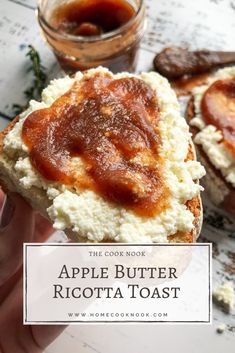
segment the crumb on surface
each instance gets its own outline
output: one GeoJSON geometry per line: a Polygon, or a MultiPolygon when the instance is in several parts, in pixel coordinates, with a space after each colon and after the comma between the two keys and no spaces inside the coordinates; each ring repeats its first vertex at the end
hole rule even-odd
{"type": "Polygon", "coordinates": [[[222,323],[217,327],[216,332],[220,334],[224,333],[224,332],[226,328],[226,324],[224,323],[222,323]]]}
{"type": "Polygon", "coordinates": [[[217,287],[213,292],[213,301],[218,305],[224,309],[227,313],[230,313],[233,308],[234,304],[234,292],[232,284],[232,282],[225,282],[225,283],[217,287]]]}

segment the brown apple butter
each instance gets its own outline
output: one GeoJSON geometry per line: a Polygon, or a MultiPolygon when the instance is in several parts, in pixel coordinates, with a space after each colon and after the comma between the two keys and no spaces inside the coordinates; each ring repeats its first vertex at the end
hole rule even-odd
{"type": "Polygon", "coordinates": [[[84,0],[86,1],[78,0],[75,1],[65,2],[55,7],[50,16],[50,23],[59,30],[71,34],[79,36],[91,36],[109,32],[117,29],[129,21],[135,14],[135,9],[128,1],[122,0],[84,0]]]}
{"type": "Polygon", "coordinates": [[[124,207],[129,208],[144,216],[152,216],[164,208],[167,202],[168,190],[164,183],[162,169],[162,162],[159,156],[159,147],[161,140],[158,128],[159,113],[157,100],[154,91],[143,81],[133,77],[114,79],[108,74],[98,73],[90,77],[86,76],[80,81],[76,81],[70,90],[52,104],[49,108],[38,110],[30,114],[24,122],[22,135],[24,143],[28,146],[31,164],[45,179],[74,187],[80,189],[90,189],[96,192],[106,199],[124,207]],[[83,174],[78,176],[76,171],[71,166],[71,160],[79,155],[85,167],[83,174]]]}
{"type": "Polygon", "coordinates": [[[115,73],[125,71],[135,71],[137,62],[139,45],[145,29],[145,9],[142,0],[69,0],[61,2],[52,2],[46,1],[39,5],[38,12],[39,23],[47,41],[52,48],[61,66],[67,74],[72,74],[79,70],[86,70],[93,67],[104,66],[108,68],[115,73]]]}
{"type": "Polygon", "coordinates": [[[234,155],[235,153],[235,78],[229,79],[219,80],[215,82],[208,88],[203,97],[201,103],[201,108],[203,115],[204,119],[207,124],[211,124],[215,126],[223,132],[224,142],[234,155]]]}

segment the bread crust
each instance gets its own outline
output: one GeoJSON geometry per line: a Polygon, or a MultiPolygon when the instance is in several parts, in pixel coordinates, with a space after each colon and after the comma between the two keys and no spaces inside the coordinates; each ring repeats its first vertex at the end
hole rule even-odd
{"type": "MultiPolygon", "coordinates": [[[[203,211],[201,199],[200,195],[199,195],[186,202],[187,209],[191,211],[193,213],[194,217],[194,230],[193,228],[191,232],[177,232],[176,234],[169,236],[168,237],[169,242],[174,243],[191,243],[196,241],[200,234],[202,226],[203,215],[203,211]]],[[[189,146],[189,149],[187,157],[185,161],[194,160],[197,158],[195,148],[192,142],[189,146]]]]}
{"type": "MultiPolygon", "coordinates": [[[[4,138],[19,120],[19,117],[17,116],[12,123],[7,126],[0,134],[0,184],[5,193],[10,192],[16,192],[22,195],[32,207],[34,209],[39,212],[45,217],[49,219],[46,209],[51,206],[51,202],[48,198],[45,190],[40,190],[34,186],[29,189],[31,190],[25,190],[19,186],[18,180],[12,177],[11,170],[4,160],[3,146],[3,142],[4,138]]],[[[199,235],[201,230],[203,209],[200,196],[198,196],[186,202],[188,210],[192,212],[195,218],[194,221],[194,228],[189,232],[178,232],[175,234],[168,237],[169,242],[174,243],[190,243],[195,242],[199,235]]],[[[86,242],[86,239],[80,236],[76,233],[70,229],[67,229],[63,232],[71,239],[76,242],[86,242]]],[[[189,149],[186,161],[192,160],[196,160],[196,152],[193,143],[189,143],[189,149]]]]}
{"type": "MultiPolygon", "coordinates": [[[[205,168],[207,173],[202,179],[202,184],[204,187],[206,192],[211,200],[215,205],[224,209],[229,212],[235,216],[235,188],[225,180],[220,170],[216,169],[214,165],[210,161],[208,157],[200,145],[195,145],[196,150],[198,158],[202,164],[205,168]]],[[[186,113],[186,117],[189,124],[191,120],[195,117],[194,100],[192,96],[187,107],[186,113]]],[[[196,135],[200,130],[192,125],[191,130],[194,139],[196,135]]]]}

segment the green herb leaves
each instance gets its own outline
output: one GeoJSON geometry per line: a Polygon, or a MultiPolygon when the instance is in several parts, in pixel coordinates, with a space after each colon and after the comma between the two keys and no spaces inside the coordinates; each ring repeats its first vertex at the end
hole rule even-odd
{"type": "Polygon", "coordinates": [[[27,71],[28,72],[32,72],[34,77],[33,81],[31,86],[24,91],[25,98],[27,99],[27,103],[25,105],[13,104],[12,109],[13,107],[14,114],[17,115],[27,108],[28,104],[31,99],[39,99],[41,95],[42,90],[44,89],[46,85],[47,77],[45,73],[45,68],[42,66],[41,61],[39,54],[36,50],[32,45],[28,45],[29,50],[26,55],[26,57],[29,57],[31,65],[27,71]]]}

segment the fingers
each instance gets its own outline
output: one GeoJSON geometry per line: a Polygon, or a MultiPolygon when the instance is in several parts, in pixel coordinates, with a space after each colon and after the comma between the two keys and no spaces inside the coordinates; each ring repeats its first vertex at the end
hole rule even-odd
{"type": "Polygon", "coordinates": [[[9,224],[14,212],[15,206],[14,202],[13,201],[10,197],[11,196],[6,196],[5,198],[5,202],[3,199],[3,207],[1,217],[1,228],[4,228],[9,224]]]}
{"type": "MultiPolygon", "coordinates": [[[[28,203],[19,195],[15,193],[9,193],[5,198],[2,209],[2,213],[0,219],[0,286],[8,280],[19,269],[22,264],[23,258],[23,242],[43,242],[47,240],[53,231],[51,223],[39,214],[36,214],[28,203]]],[[[4,197],[0,189],[0,202],[4,197]]]]}
{"type": "Polygon", "coordinates": [[[34,241],[37,242],[43,242],[47,240],[54,231],[54,230],[50,221],[45,218],[38,213],[35,217],[35,222],[34,241]]]}
{"type": "Polygon", "coordinates": [[[22,289],[23,287],[22,278],[19,278],[11,292],[6,298],[1,307],[0,324],[0,342],[4,351],[13,353],[18,352],[20,347],[20,352],[41,352],[64,330],[66,326],[56,326],[48,325],[38,326],[22,325],[23,319],[23,293],[22,289]]]}
{"type": "Polygon", "coordinates": [[[32,325],[31,328],[32,335],[34,340],[37,345],[38,346],[44,350],[47,346],[51,344],[62,332],[67,326],[62,325],[46,325],[36,326],[32,325]]]}
{"type": "Polygon", "coordinates": [[[24,199],[19,194],[12,193],[8,195],[7,194],[3,207],[0,226],[0,286],[18,270],[22,263],[23,243],[33,241],[34,225],[34,213],[32,209],[24,199]]]}
{"type": "Polygon", "coordinates": [[[1,210],[4,200],[4,194],[2,190],[1,189],[0,187],[0,210],[1,210]]]}
{"type": "Polygon", "coordinates": [[[5,282],[4,281],[4,286],[1,286],[0,289],[0,305],[2,305],[5,299],[8,298],[9,294],[10,293],[11,293],[16,284],[22,277],[23,270],[21,266],[20,269],[12,276],[5,282]]]}
{"type": "MultiPolygon", "coordinates": [[[[27,346],[27,351],[40,351],[47,347],[65,328],[65,326],[34,326],[25,328],[22,324],[22,275],[23,243],[26,242],[45,241],[50,236],[53,231],[51,223],[41,216],[35,213],[23,198],[17,194],[9,194],[4,200],[2,212],[0,219],[0,286],[4,284],[1,288],[0,293],[1,314],[0,319],[0,340],[9,336],[9,327],[11,327],[11,332],[14,331],[13,337],[4,341],[11,346],[8,351],[14,351],[20,341],[22,347],[27,346]]],[[[4,198],[3,194],[0,189],[0,208],[4,198]]]]}

